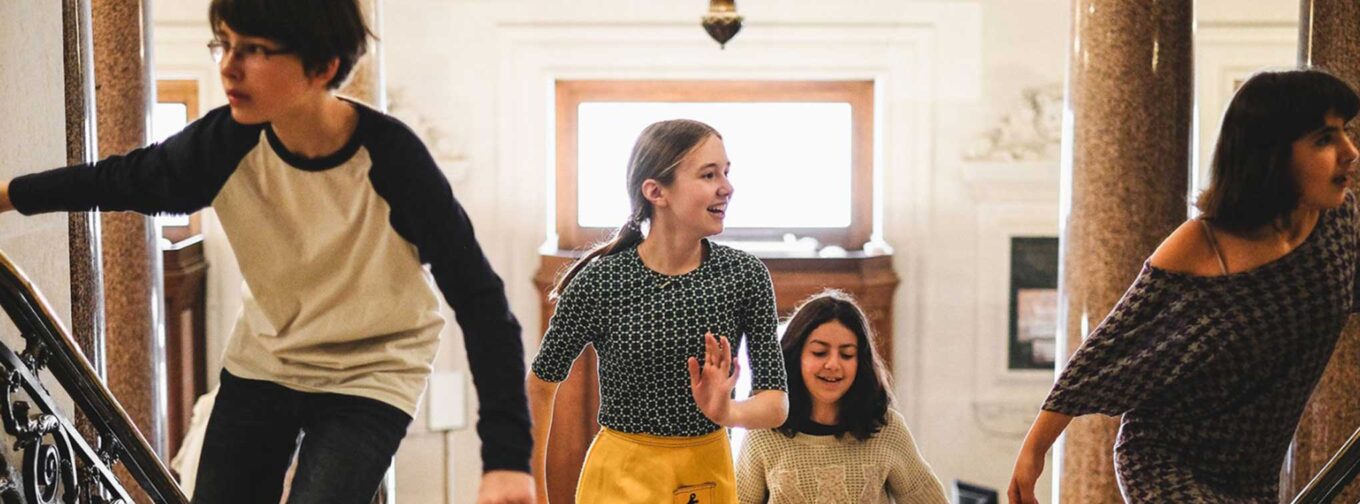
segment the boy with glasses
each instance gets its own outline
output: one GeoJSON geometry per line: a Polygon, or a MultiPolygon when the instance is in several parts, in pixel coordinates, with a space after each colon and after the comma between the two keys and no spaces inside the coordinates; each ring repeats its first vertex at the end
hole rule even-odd
{"type": "Polygon", "coordinates": [[[530,503],[535,499],[529,469],[530,438],[520,326],[508,308],[503,285],[484,257],[468,218],[422,142],[397,120],[334,94],[363,54],[369,32],[354,0],[212,0],[209,18],[216,37],[209,45],[229,101],[164,142],[87,165],[67,167],[0,182],[0,210],[18,209],[22,214],[86,210],[188,213],[212,205],[233,247],[245,279],[243,310],[224,352],[221,386],[206,432],[193,501],[203,503],[278,503],[284,474],[296,449],[298,466],[289,495],[289,503],[369,503],[406,432],[428,379],[443,324],[435,286],[453,308],[462,331],[481,407],[478,425],[484,470],[478,502],[530,503]]]}

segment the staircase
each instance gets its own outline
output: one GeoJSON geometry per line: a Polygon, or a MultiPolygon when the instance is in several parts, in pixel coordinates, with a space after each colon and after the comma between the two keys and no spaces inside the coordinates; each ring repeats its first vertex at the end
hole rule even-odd
{"type": "Polygon", "coordinates": [[[130,504],[134,502],[183,503],[188,501],[162,463],[85,358],[47,302],[9,258],[0,251],[0,304],[22,336],[24,348],[17,351],[0,341],[0,422],[4,423],[0,441],[0,504],[45,504],[49,503],[130,504]],[[60,387],[72,398],[77,411],[90,421],[94,432],[89,440],[74,428],[72,413],[61,410],[39,375],[46,368],[60,387]],[[126,488],[112,470],[121,463],[140,488],[126,488]]]}

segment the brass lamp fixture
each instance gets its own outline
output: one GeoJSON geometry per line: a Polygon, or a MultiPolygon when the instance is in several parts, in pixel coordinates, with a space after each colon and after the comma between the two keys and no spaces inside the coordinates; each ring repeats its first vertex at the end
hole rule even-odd
{"type": "Polygon", "coordinates": [[[737,14],[734,0],[710,0],[709,12],[702,18],[702,25],[712,38],[720,44],[720,48],[725,49],[725,43],[734,37],[741,29],[743,17],[737,14]]]}

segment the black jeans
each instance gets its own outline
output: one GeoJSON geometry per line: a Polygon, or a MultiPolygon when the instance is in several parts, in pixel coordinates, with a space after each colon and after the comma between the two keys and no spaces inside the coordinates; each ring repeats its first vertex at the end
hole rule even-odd
{"type": "Polygon", "coordinates": [[[284,476],[296,450],[298,461],[287,503],[370,504],[412,419],[397,407],[376,400],[341,394],[299,392],[272,382],[239,378],[223,370],[221,384],[205,435],[193,500],[196,504],[279,504],[284,476]],[[304,434],[298,449],[299,433],[304,434]]]}

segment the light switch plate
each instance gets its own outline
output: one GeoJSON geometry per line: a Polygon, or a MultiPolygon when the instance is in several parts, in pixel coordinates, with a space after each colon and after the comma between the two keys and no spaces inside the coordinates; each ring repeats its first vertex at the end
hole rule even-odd
{"type": "Polygon", "coordinates": [[[445,431],[461,429],[466,426],[466,399],[464,374],[460,371],[444,371],[433,373],[430,379],[429,388],[429,401],[427,410],[427,422],[429,431],[445,431]]]}

